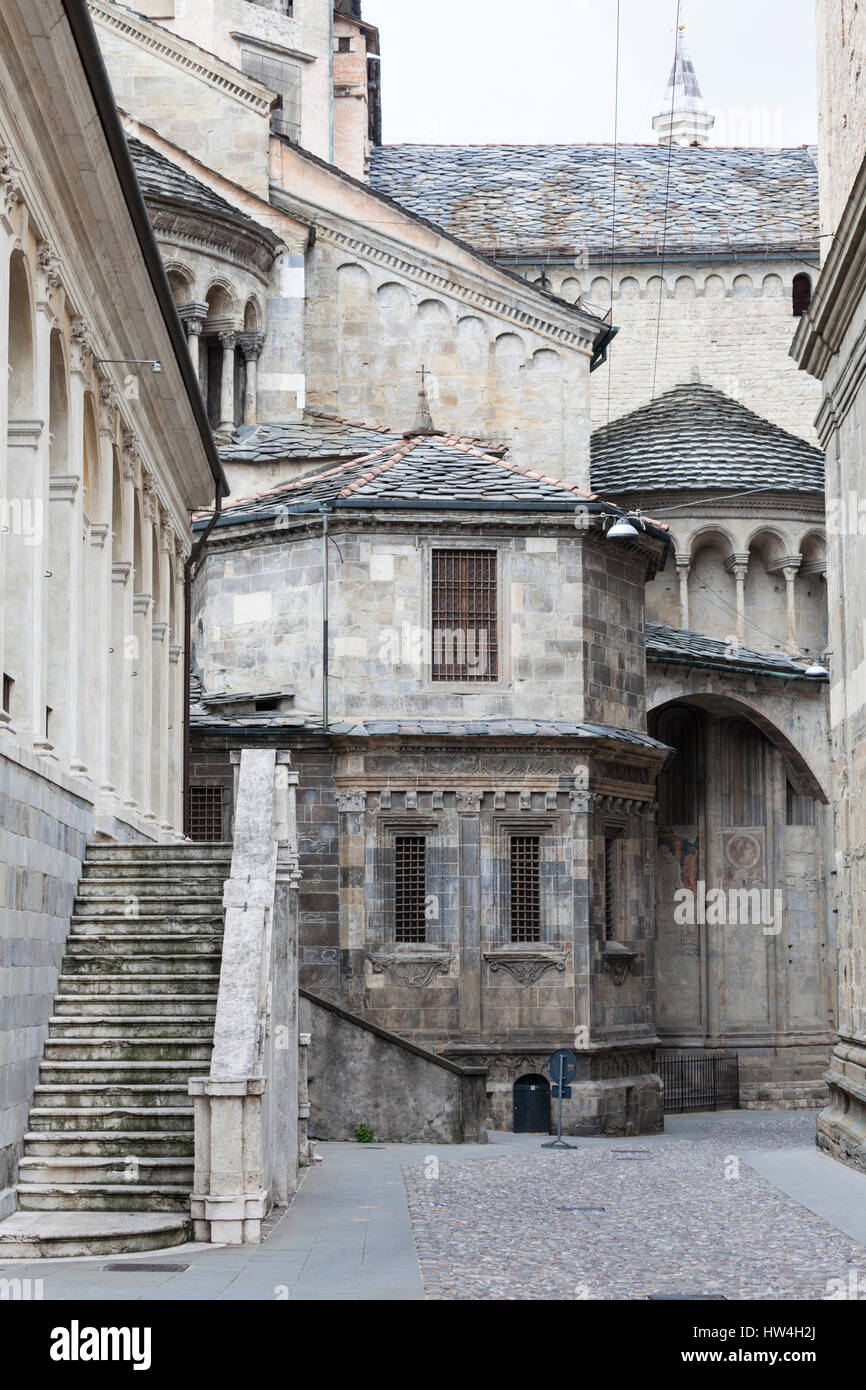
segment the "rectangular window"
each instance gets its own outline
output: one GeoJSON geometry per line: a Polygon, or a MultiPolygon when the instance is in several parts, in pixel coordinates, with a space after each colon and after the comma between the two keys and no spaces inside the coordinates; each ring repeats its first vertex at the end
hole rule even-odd
{"type": "Polygon", "coordinates": [[[418,835],[396,835],[394,843],[394,910],[395,938],[397,942],[422,943],[426,941],[426,838],[418,835]]]}
{"type": "Polygon", "coordinates": [[[11,714],[12,694],[15,682],[12,677],[4,672],[3,677],[2,699],[5,712],[11,714]]]}
{"type": "Polygon", "coordinates": [[[294,143],[299,143],[301,134],[301,69],[298,63],[255,49],[242,49],[242,70],[249,76],[260,82],[280,97],[280,105],[271,112],[271,127],[274,132],[284,136],[294,143]]]}
{"type": "Polygon", "coordinates": [[[189,838],[195,841],[206,842],[217,842],[222,840],[222,802],[223,788],[219,786],[190,786],[189,791],[189,838]]]}
{"type": "Polygon", "coordinates": [[[432,680],[437,681],[494,681],[498,679],[497,560],[496,551],[433,550],[432,558],[432,680]]]}
{"type": "Polygon", "coordinates": [[[539,835],[512,835],[510,839],[510,911],[511,941],[516,942],[537,942],[541,940],[540,886],[540,859],[541,839],[539,835]]]}
{"type": "Polygon", "coordinates": [[[344,37],[340,36],[338,39],[338,46],[337,51],[341,53],[347,53],[351,52],[351,41],[350,37],[344,37]]]}
{"type": "Polygon", "coordinates": [[[604,842],[604,932],[605,940],[614,940],[616,935],[617,901],[617,842],[620,837],[615,834],[606,834],[604,842]]]}

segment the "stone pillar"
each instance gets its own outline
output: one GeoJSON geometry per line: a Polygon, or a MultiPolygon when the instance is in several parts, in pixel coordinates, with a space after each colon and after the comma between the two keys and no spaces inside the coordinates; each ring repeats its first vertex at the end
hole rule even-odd
{"type": "Polygon", "coordinates": [[[272,1147],[272,1190],[274,1203],[284,1205],[297,1185],[299,1145],[299,1127],[297,1099],[299,1088],[298,1000],[298,889],[300,880],[296,827],[296,789],[300,775],[289,768],[290,754],[279,750],[276,755],[274,808],[274,832],[278,847],[273,912],[273,977],[270,1026],[272,1051],[270,1073],[269,1133],[272,1147]]]}
{"type": "Polygon", "coordinates": [[[677,557],[676,566],[679,583],[680,623],[681,628],[687,630],[689,626],[689,606],[688,583],[690,571],[690,563],[688,558],[684,559],[677,557]]]}
{"type": "Polygon", "coordinates": [[[789,556],[788,562],[784,565],[783,570],[786,586],[786,647],[790,655],[799,655],[799,649],[797,638],[796,607],[796,598],[795,583],[799,565],[799,558],[795,564],[789,556]]]}
{"type": "MultiPolygon", "coordinates": [[[[7,444],[9,388],[9,350],[8,335],[9,313],[9,280],[10,258],[15,230],[17,206],[20,201],[20,173],[9,151],[3,149],[0,153],[0,497],[8,497],[7,444]]],[[[0,675],[5,669],[5,638],[8,596],[5,585],[7,540],[6,532],[0,527],[0,631],[0,675]]],[[[10,724],[9,712],[2,708],[2,690],[0,690],[0,732],[10,724]]]]}
{"type": "Polygon", "coordinates": [[[310,1163],[310,1142],[308,1132],[308,1124],[310,1112],[309,1083],[309,1054],[312,1034],[308,1033],[299,1033],[298,1072],[298,1161],[302,1166],[310,1163]]]}
{"type": "Polygon", "coordinates": [[[244,397],[243,424],[254,426],[257,422],[257,363],[262,349],[264,334],[258,331],[254,332],[247,331],[239,335],[239,344],[246,363],[246,379],[244,397]]]}
{"type": "MultiPolygon", "coordinates": [[[[74,773],[87,776],[88,770],[85,758],[83,704],[89,653],[85,652],[83,607],[84,595],[84,549],[82,543],[85,501],[82,486],[78,486],[70,517],[68,610],[69,638],[67,669],[68,692],[67,705],[70,768],[74,773]]],[[[69,404],[70,458],[79,480],[83,478],[84,400],[91,350],[88,326],[82,318],[72,320],[70,335],[70,395],[69,404]]]]}
{"type": "Polygon", "coordinates": [[[480,1035],[482,1014],[480,864],[480,813],[484,791],[472,789],[456,791],[458,822],[458,863],[460,914],[459,958],[459,1024],[463,1040],[467,1042],[480,1035]]]}
{"type": "Polygon", "coordinates": [[[177,306],[178,312],[184,327],[191,359],[197,378],[199,373],[199,354],[200,338],[209,307],[206,302],[188,301],[177,306]]]}
{"type": "Polygon", "coordinates": [[[582,767],[577,770],[575,781],[579,784],[570,793],[570,805],[572,816],[573,884],[574,1013],[575,1048],[588,1047],[590,1040],[592,1013],[591,893],[592,822],[595,808],[595,798],[589,791],[589,768],[582,767]]]}
{"type": "MultiPolygon", "coordinates": [[[[116,790],[111,778],[112,723],[117,714],[113,699],[111,668],[113,581],[113,540],[110,522],[106,520],[91,524],[91,569],[98,592],[97,600],[92,606],[92,659],[94,663],[94,689],[99,692],[88,711],[88,757],[92,763],[97,794],[97,811],[115,810],[116,790]]],[[[101,474],[105,485],[105,514],[110,519],[114,510],[113,490],[115,485],[114,452],[117,433],[118,408],[115,389],[110,382],[102,382],[99,392],[98,441],[101,474]]]]}
{"type": "Polygon", "coordinates": [[[234,413],[234,373],[235,351],[238,334],[233,330],[220,332],[218,336],[223,349],[220,401],[220,420],[216,430],[222,434],[232,434],[235,428],[234,413]]]}
{"type": "Polygon", "coordinates": [[[347,964],[344,982],[347,1007],[361,1009],[364,1003],[365,982],[363,972],[363,959],[365,931],[366,819],[366,791],[358,789],[337,790],[336,798],[340,821],[340,949],[347,964]]]}
{"type": "Polygon", "coordinates": [[[131,810],[137,808],[133,755],[132,726],[138,686],[134,601],[138,578],[133,575],[135,494],[139,467],[137,438],[128,432],[123,439],[121,454],[122,534],[114,537],[115,554],[119,556],[112,565],[111,687],[114,710],[112,725],[111,779],[124,806],[131,810]]]}
{"type": "Polygon", "coordinates": [[[745,643],[746,639],[745,598],[745,580],[747,576],[749,559],[748,554],[737,553],[731,556],[726,563],[726,567],[733,575],[735,580],[737,624],[737,638],[740,643],[745,643]]]}

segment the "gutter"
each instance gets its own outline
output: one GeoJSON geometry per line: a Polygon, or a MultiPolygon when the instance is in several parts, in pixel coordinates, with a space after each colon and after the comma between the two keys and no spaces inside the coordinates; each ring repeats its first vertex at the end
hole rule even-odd
{"type": "Polygon", "coordinates": [[[190,766],[191,762],[190,739],[191,671],[192,642],[191,637],[191,585],[194,571],[211,533],[221,514],[222,493],[218,482],[217,485],[215,507],[207,525],[193,547],[184,564],[184,642],[183,647],[184,669],[182,762],[183,820],[184,835],[188,838],[190,829],[190,766]]]}
{"type": "Polygon", "coordinates": [[[112,90],[91,18],[85,0],[60,0],[72,34],[139,246],[169,337],[215,485],[216,506],[230,491],[213,438],[199,386],[156,239],[138,182],[112,90]]]}
{"type": "Polygon", "coordinates": [[[692,658],[659,653],[656,648],[653,652],[648,649],[646,658],[648,663],[660,665],[676,665],[699,669],[717,670],[759,676],[768,676],[784,680],[806,680],[817,685],[829,683],[829,676],[808,676],[805,671],[753,666],[732,661],[715,661],[711,658],[700,660],[692,658]]]}

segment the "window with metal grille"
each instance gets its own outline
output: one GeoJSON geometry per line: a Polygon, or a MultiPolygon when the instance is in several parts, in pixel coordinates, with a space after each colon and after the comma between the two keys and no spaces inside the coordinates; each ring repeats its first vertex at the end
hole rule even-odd
{"type": "Polygon", "coordinates": [[[812,294],[812,282],[810,276],[805,273],[799,273],[793,277],[792,294],[792,304],[793,316],[800,317],[810,306],[812,294]]]}
{"type": "Polygon", "coordinates": [[[497,555],[496,551],[434,550],[432,556],[432,679],[436,681],[496,681],[498,676],[497,594],[497,555]]]}
{"type": "Polygon", "coordinates": [[[222,804],[223,788],[219,786],[191,786],[189,790],[189,838],[195,841],[222,841],[222,804]]]}
{"type": "Polygon", "coordinates": [[[414,835],[396,835],[394,843],[394,910],[395,938],[397,942],[424,942],[426,938],[426,837],[414,835]]]}
{"type": "Polygon", "coordinates": [[[274,132],[282,135],[294,143],[299,143],[301,132],[301,70],[299,64],[256,49],[244,48],[242,52],[242,70],[249,76],[260,82],[280,97],[280,106],[271,112],[271,127],[274,132]]]}
{"type": "Polygon", "coordinates": [[[540,835],[512,835],[510,839],[510,913],[511,941],[516,942],[538,942],[541,938],[540,877],[540,861],[541,839],[540,835]]]}
{"type": "Polygon", "coordinates": [[[604,935],[606,940],[615,940],[616,928],[617,902],[616,896],[617,841],[620,837],[616,834],[606,834],[604,844],[604,935]]]}

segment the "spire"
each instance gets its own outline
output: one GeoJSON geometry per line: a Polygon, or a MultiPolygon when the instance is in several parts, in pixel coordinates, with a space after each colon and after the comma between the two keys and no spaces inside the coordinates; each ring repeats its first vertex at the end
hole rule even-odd
{"type": "Polygon", "coordinates": [[[415,421],[411,429],[405,432],[405,437],[411,437],[419,435],[433,435],[442,433],[435,428],[432,417],[426,388],[427,368],[423,366],[418,374],[421,378],[415,421]]]}
{"type": "Polygon", "coordinates": [[[653,118],[653,127],[658,136],[659,144],[673,144],[685,146],[705,146],[716,118],[707,112],[695,71],[684,37],[684,23],[678,29],[675,58],[671,71],[661,112],[653,118]]]}

